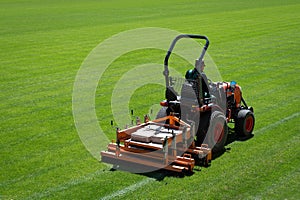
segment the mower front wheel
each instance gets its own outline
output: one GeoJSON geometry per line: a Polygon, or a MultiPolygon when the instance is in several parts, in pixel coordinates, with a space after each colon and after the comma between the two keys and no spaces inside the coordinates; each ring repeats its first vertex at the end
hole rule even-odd
{"type": "Polygon", "coordinates": [[[254,115],[252,111],[247,109],[243,109],[238,112],[238,115],[235,124],[235,132],[239,135],[245,137],[247,137],[251,135],[254,128],[255,120],[254,115]]]}

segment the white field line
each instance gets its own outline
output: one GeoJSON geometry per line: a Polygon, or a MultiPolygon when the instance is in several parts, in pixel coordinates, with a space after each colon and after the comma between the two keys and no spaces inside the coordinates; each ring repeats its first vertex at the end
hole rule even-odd
{"type": "MultiPolygon", "coordinates": [[[[151,180],[152,179],[148,178],[137,183],[127,187],[121,190],[117,191],[116,192],[102,198],[99,200],[107,200],[112,199],[116,197],[121,196],[129,192],[132,192],[145,185],[151,182],[151,180]]],[[[255,130],[255,134],[260,134],[269,129],[275,128],[277,126],[281,124],[294,118],[299,116],[300,115],[300,111],[278,121],[260,129],[256,131],[255,130]]],[[[152,180],[154,180],[153,178],[152,180]]]]}
{"type": "MultiPolygon", "coordinates": [[[[50,188],[43,192],[38,192],[33,194],[27,198],[25,199],[40,199],[47,196],[52,195],[57,192],[59,192],[75,186],[77,185],[91,180],[99,175],[108,171],[99,170],[97,171],[77,179],[73,179],[63,184],[50,188]]],[[[148,178],[141,181],[127,187],[121,190],[115,192],[109,195],[102,198],[100,199],[104,200],[107,200],[124,195],[129,192],[132,192],[145,185],[155,180],[156,179],[150,178],[148,178]]],[[[266,131],[267,130],[274,128],[283,123],[299,116],[300,112],[298,112],[269,125],[262,128],[256,131],[255,130],[255,134],[260,134],[266,131]]]]}
{"type": "Polygon", "coordinates": [[[102,198],[99,200],[109,200],[123,195],[129,192],[132,192],[145,185],[153,181],[155,181],[155,179],[151,178],[147,178],[143,180],[138,182],[138,183],[131,185],[123,189],[102,198]]]}
{"type": "Polygon", "coordinates": [[[295,113],[278,121],[262,128],[256,131],[254,131],[254,134],[260,134],[266,131],[267,130],[274,128],[283,123],[299,116],[300,114],[300,112],[296,112],[298,113],[295,113]]]}
{"type": "Polygon", "coordinates": [[[40,199],[54,194],[54,193],[62,191],[74,186],[90,181],[96,177],[104,173],[108,173],[109,171],[101,169],[94,172],[81,177],[77,179],[73,179],[66,183],[59,185],[55,187],[49,188],[46,191],[42,192],[38,192],[33,194],[25,199],[40,199]]]}

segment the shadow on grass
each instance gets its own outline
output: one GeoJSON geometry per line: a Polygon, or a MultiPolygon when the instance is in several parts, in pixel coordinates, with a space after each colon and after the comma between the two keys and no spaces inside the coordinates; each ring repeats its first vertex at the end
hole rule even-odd
{"type": "Polygon", "coordinates": [[[229,147],[225,147],[232,143],[238,141],[246,141],[254,137],[254,136],[255,135],[251,134],[247,136],[241,136],[236,133],[235,132],[233,128],[228,127],[228,134],[227,141],[225,145],[224,149],[218,152],[213,152],[213,160],[214,160],[223,155],[224,153],[229,152],[230,152],[231,148],[229,147]]]}
{"type": "MultiPolygon", "coordinates": [[[[162,181],[165,177],[173,177],[182,178],[186,176],[190,176],[194,174],[194,172],[188,172],[182,173],[170,171],[163,169],[158,169],[151,171],[150,170],[152,169],[148,168],[149,172],[143,173],[138,173],[134,171],[137,169],[147,169],[147,167],[137,164],[132,165],[127,163],[127,164],[124,165],[124,162],[123,165],[120,165],[114,166],[109,170],[112,172],[119,171],[123,171],[132,173],[137,174],[151,178],[152,178],[158,181],[162,181]]],[[[194,171],[201,171],[201,167],[199,166],[195,166],[194,169],[194,171]]]]}

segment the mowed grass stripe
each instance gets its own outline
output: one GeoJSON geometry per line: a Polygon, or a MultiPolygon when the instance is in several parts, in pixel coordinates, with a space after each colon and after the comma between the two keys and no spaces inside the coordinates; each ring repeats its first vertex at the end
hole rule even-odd
{"type": "MultiPolygon", "coordinates": [[[[297,56],[299,40],[297,36],[297,28],[299,24],[299,3],[295,1],[286,1],[284,7],[280,1],[248,2],[227,1],[226,3],[217,1],[204,2],[198,1],[180,4],[165,2],[171,12],[165,12],[165,7],[158,1],[148,2],[147,7],[141,11],[139,4],[130,5],[123,2],[117,12],[111,12],[112,2],[106,2],[104,7],[98,8],[103,2],[81,2],[76,5],[72,2],[57,3],[52,1],[44,4],[29,2],[22,4],[8,2],[2,4],[1,30],[1,74],[1,109],[5,114],[1,119],[0,127],[4,145],[1,157],[6,158],[1,161],[1,176],[0,198],[25,198],[38,193],[44,198],[58,198],[62,199],[81,198],[96,198],[114,193],[144,179],[143,176],[120,172],[107,173],[103,178],[97,178],[69,185],[67,180],[76,180],[104,165],[92,159],[81,144],[72,121],[71,103],[72,81],[81,62],[92,48],[109,36],[129,28],[148,26],[159,26],[172,28],[187,33],[205,33],[212,41],[210,49],[211,54],[219,66],[225,81],[235,79],[242,85],[246,99],[255,108],[257,123],[256,130],[273,123],[293,113],[298,102],[297,95],[297,70],[293,70],[299,63],[297,56]],[[38,108],[33,103],[31,116],[22,110],[22,105],[30,103],[30,91],[34,91],[31,102],[38,102],[38,108]],[[288,41],[276,41],[284,36],[288,37],[288,41]],[[280,86],[287,87],[285,93],[280,91],[280,86]],[[253,65],[257,64],[256,69],[244,67],[253,65]],[[6,6],[10,3],[10,11],[6,6]],[[273,80],[268,78],[272,74],[273,80]],[[50,84],[53,79],[53,88],[50,84]],[[48,81],[43,83],[43,78],[48,81]],[[51,91],[47,96],[47,90],[51,91]],[[7,187],[1,187],[7,183],[7,187]],[[270,68],[271,74],[267,73],[270,68]],[[15,166],[14,160],[18,161],[15,166]]],[[[192,176],[182,179],[167,177],[161,182],[145,185],[130,196],[126,194],[124,198],[144,197],[142,193],[151,192],[146,198],[157,193],[167,193],[161,197],[168,198],[167,194],[180,193],[177,197],[196,196],[202,194],[211,198],[216,197],[212,192],[224,193],[231,199],[240,191],[249,189],[247,194],[255,192],[256,188],[251,186],[247,176],[254,180],[254,172],[249,172],[240,178],[234,179],[234,183],[229,183],[235,169],[241,174],[247,164],[236,157],[250,149],[256,153],[255,146],[258,139],[261,154],[268,139],[281,134],[287,136],[299,132],[293,124],[287,123],[288,134],[284,129],[272,129],[272,134],[267,132],[246,142],[234,143],[230,154],[225,154],[213,162],[212,167],[196,173],[192,176]],[[219,167],[223,165],[232,166],[227,175],[219,167]],[[192,183],[200,187],[205,187],[204,193],[191,187],[192,183]],[[201,180],[215,180],[207,188],[201,180]],[[236,189],[236,193],[227,191],[236,189]],[[213,183],[221,182],[214,187],[213,183]],[[237,169],[238,162],[242,166],[237,169]],[[222,183],[230,186],[225,187],[222,183]]],[[[275,198],[282,193],[286,197],[293,197],[293,186],[283,192],[283,187],[276,185],[282,180],[274,178],[274,190],[268,182],[265,187],[267,192],[262,191],[255,196],[264,198],[270,195],[275,198]]],[[[107,124],[106,132],[113,132],[109,126],[111,117],[106,108],[102,109],[104,118],[101,118],[101,125],[107,124]]],[[[259,170],[255,165],[260,164],[262,160],[248,160],[248,154],[243,154],[243,159],[259,170]]],[[[277,177],[290,176],[296,171],[287,168],[285,173],[280,169],[277,177]]],[[[265,183],[263,174],[257,172],[256,177],[261,186],[265,183]]],[[[263,161],[267,163],[275,158],[264,156],[263,161]]],[[[272,140],[275,145],[268,148],[274,149],[278,148],[277,140],[272,140]]],[[[290,180],[290,185],[297,182],[297,178],[290,180]]],[[[291,150],[293,154],[296,149],[292,143],[291,150]]],[[[290,166],[300,166],[296,162],[290,166]]],[[[107,79],[106,85],[111,82],[107,79]]]]}
{"type": "Polygon", "coordinates": [[[101,169],[94,172],[81,177],[80,178],[72,179],[68,182],[62,184],[52,188],[47,189],[47,190],[40,193],[35,193],[32,195],[26,198],[27,199],[39,199],[51,196],[56,193],[59,192],[66,190],[67,190],[71,187],[73,187],[77,185],[82,184],[86,182],[91,181],[96,178],[101,178],[101,176],[105,173],[109,173],[109,171],[101,169]]]}
{"type": "MultiPolygon", "coordinates": [[[[33,4],[30,2],[14,3],[16,2],[4,3],[2,1],[3,6],[1,10],[2,15],[7,20],[3,20],[1,25],[7,28],[2,30],[2,35],[11,34],[16,34],[31,33],[40,30],[47,32],[49,29],[64,30],[68,28],[93,27],[98,23],[102,25],[111,24],[118,26],[129,23],[138,24],[144,22],[155,20],[167,24],[166,19],[176,17],[180,13],[182,17],[188,16],[192,15],[193,19],[197,19],[200,14],[206,15],[210,13],[235,12],[242,10],[260,9],[263,8],[284,7],[282,2],[276,1],[266,1],[258,3],[256,2],[238,2],[234,0],[229,1],[225,4],[216,0],[208,2],[202,1],[194,1],[184,2],[176,0],[171,3],[167,2],[160,2],[156,1],[146,2],[138,2],[134,1],[118,2],[118,6],[112,6],[112,2],[101,2],[85,1],[87,2],[76,1],[76,3],[65,2],[47,1],[40,3],[33,4]],[[169,8],[167,12],[164,8],[169,8]]],[[[296,5],[298,1],[286,1],[287,5],[290,4],[296,5]]]]}
{"type": "Polygon", "coordinates": [[[298,190],[296,187],[298,187],[300,179],[300,173],[298,169],[296,169],[289,172],[289,173],[284,176],[282,176],[276,181],[274,181],[270,187],[260,193],[255,195],[253,198],[254,199],[261,199],[265,196],[266,196],[271,199],[279,198],[277,197],[280,196],[289,196],[291,192],[292,193],[295,194],[295,199],[299,199],[300,197],[298,190]],[[289,188],[289,190],[285,189],[288,188],[289,188]]]}

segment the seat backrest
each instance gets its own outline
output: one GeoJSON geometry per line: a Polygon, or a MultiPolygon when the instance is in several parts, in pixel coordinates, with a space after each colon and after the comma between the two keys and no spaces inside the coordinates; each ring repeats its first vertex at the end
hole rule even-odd
{"type": "Polygon", "coordinates": [[[181,91],[181,104],[185,105],[186,106],[195,106],[195,105],[199,106],[200,104],[200,98],[199,94],[200,94],[199,90],[199,86],[197,81],[192,80],[188,80],[184,83],[183,83],[181,91]]]}
{"type": "Polygon", "coordinates": [[[172,86],[168,86],[166,89],[165,95],[168,102],[169,101],[173,101],[177,100],[177,99],[178,94],[177,93],[172,86]]]}

